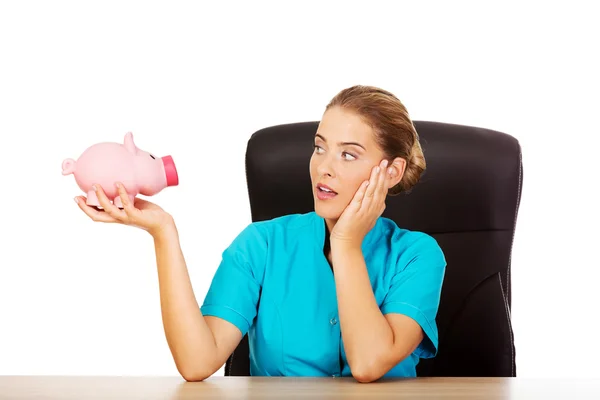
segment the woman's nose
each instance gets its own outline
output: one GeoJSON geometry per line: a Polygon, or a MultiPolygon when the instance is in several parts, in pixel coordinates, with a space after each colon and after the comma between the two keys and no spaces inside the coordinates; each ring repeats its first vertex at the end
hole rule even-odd
{"type": "Polygon", "coordinates": [[[324,157],[319,164],[317,168],[317,171],[320,176],[324,176],[326,175],[330,176],[334,176],[334,170],[332,160],[328,157],[324,157]]]}

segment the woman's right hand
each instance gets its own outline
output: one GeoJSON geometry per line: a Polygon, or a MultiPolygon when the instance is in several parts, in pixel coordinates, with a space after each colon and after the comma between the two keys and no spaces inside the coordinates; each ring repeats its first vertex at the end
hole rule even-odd
{"type": "Polygon", "coordinates": [[[135,197],[135,204],[131,204],[129,197],[123,185],[119,183],[117,185],[120,198],[123,205],[123,210],[116,206],[109,200],[100,185],[95,185],[96,189],[96,196],[103,210],[99,210],[86,204],[86,199],[83,195],[74,198],[80,208],[86,214],[94,221],[108,223],[118,223],[133,226],[145,230],[153,236],[157,234],[164,228],[173,222],[171,215],[166,212],[159,206],[151,202],[135,197]]]}

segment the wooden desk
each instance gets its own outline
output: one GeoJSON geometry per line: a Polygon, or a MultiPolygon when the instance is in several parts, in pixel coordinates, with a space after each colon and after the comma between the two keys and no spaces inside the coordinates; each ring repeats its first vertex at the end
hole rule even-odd
{"type": "Polygon", "coordinates": [[[600,399],[600,380],[497,378],[432,378],[400,379],[361,384],[350,378],[316,378],[212,377],[203,382],[187,382],[179,377],[121,377],[31,376],[0,376],[0,399],[78,399],[142,399],[146,400],[207,399],[280,399],[284,400],[299,399],[400,399],[404,398],[453,399],[584,399],[600,399]]]}

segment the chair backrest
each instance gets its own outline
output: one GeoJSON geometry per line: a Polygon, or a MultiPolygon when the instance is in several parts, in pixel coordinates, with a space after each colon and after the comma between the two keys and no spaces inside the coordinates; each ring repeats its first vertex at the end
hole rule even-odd
{"type": "MultiPolygon", "coordinates": [[[[415,121],[428,167],[421,180],[410,193],[388,198],[383,216],[390,218],[403,228],[425,232],[435,237],[446,255],[447,266],[437,319],[439,330],[439,352],[435,358],[421,360],[417,367],[418,376],[483,376],[506,377],[516,376],[515,351],[511,321],[511,252],[522,186],[522,165],[520,144],[512,136],[488,129],[427,121],[415,121]]],[[[288,214],[314,211],[309,167],[318,121],[268,127],[253,134],[248,143],[246,157],[246,174],[253,222],[288,214]]],[[[249,375],[248,341],[246,336],[225,364],[225,376],[249,375]]]]}

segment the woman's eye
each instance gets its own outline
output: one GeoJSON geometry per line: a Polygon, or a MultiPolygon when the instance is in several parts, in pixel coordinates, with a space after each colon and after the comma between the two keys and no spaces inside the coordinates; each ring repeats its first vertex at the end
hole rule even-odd
{"type": "Polygon", "coordinates": [[[323,149],[319,146],[318,145],[314,145],[314,148],[317,153],[323,152],[322,151],[323,149]]]}
{"type": "Polygon", "coordinates": [[[156,159],[155,158],[151,153],[150,156],[152,159],[156,159]]]}
{"type": "Polygon", "coordinates": [[[342,155],[344,159],[344,160],[351,161],[355,159],[356,159],[356,157],[349,153],[345,152],[343,152],[342,155]]]}

